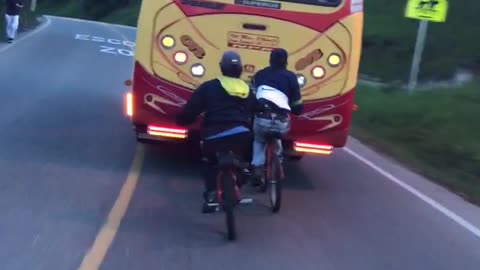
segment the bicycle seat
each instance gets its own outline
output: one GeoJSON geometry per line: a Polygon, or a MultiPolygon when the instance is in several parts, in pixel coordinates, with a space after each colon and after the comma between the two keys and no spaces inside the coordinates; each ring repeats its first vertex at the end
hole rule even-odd
{"type": "Polygon", "coordinates": [[[217,153],[217,158],[218,162],[217,166],[221,169],[233,169],[231,168],[245,169],[249,167],[247,162],[242,161],[242,160],[239,156],[234,153],[230,151],[225,153],[217,153]]]}
{"type": "Polygon", "coordinates": [[[266,140],[281,139],[284,137],[282,133],[273,131],[269,132],[266,132],[265,135],[266,140]]]}

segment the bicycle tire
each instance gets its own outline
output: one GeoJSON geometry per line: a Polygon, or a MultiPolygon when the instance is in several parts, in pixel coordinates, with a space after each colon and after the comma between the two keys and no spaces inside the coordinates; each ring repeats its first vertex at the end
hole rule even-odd
{"type": "Polygon", "coordinates": [[[261,180],[260,188],[260,192],[262,193],[266,193],[268,188],[268,180],[269,182],[268,175],[268,170],[270,165],[269,163],[271,158],[271,154],[270,149],[271,151],[271,146],[268,144],[267,143],[265,150],[265,155],[266,165],[262,173],[263,176],[261,180]]]}
{"type": "Polygon", "coordinates": [[[273,213],[278,213],[281,207],[282,199],[282,192],[281,169],[281,165],[278,157],[272,155],[269,161],[269,165],[268,167],[270,171],[268,174],[270,176],[269,183],[269,194],[271,209],[273,213]]]}
{"type": "Polygon", "coordinates": [[[228,171],[222,175],[223,195],[222,201],[223,205],[223,209],[225,213],[226,218],[227,232],[227,236],[228,240],[232,241],[236,239],[236,228],[234,211],[235,203],[236,205],[235,198],[236,198],[235,193],[235,186],[233,176],[233,172],[228,171]]]}

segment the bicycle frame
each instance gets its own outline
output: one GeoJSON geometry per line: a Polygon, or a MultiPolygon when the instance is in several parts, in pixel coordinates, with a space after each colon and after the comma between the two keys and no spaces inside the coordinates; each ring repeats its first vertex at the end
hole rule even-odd
{"type": "Polygon", "coordinates": [[[224,174],[230,174],[230,179],[234,182],[235,192],[235,198],[238,202],[240,199],[240,192],[239,188],[237,184],[237,178],[236,173],[234,169],[221,169],[217,175],[217,199],[220,205],[222,203],[223,199],[223,187],[222,178],[224,174]]]}

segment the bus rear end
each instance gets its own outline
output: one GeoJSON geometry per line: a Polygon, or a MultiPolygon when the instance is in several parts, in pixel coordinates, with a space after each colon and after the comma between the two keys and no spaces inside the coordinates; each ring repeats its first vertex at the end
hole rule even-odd
{"type": "Polygon", "coordinates": [[[138,24],[134,74],[131,94],[128,99],[131,118],[137,132],[137,137],[142,139],[183,140],[197,132],[198,124],[187,131],[174,125],[174,116],[186,102],[195,88],[203,82],[217,77],[220,73],[218,63],[223,52],[227,50],[235,50],[241,55],[244,66],[243,80],[249,82],[254,73],[268,65],[270,50],[278,47],[285,48],[289,53],[289,69],[297,74],[305,107],[304,114],[293,118],[292,131],[285,143],[300,152],[330,154],[333,147],[343,147],[346,143],[354,105],[353,101],[360,57],[363,20],[362,0],[310,0],[290,1],[220,0],[214,1],[192,0],[143,0],[138,24]]]}

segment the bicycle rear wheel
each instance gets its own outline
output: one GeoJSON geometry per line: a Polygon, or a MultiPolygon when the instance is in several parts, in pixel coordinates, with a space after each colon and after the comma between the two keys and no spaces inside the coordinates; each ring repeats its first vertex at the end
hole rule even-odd
{"type": "Polygon", "coordinates": [[[282,184],[281,179],[283,174],[280,162],[277,156],[272,153],[272,148],[269,146],[267,154],[267,172],[268,190],[271,208],[272,212],[276,213],[280,210],[281,206],[282,198],[282,184]]]}
{"type": "Polygon", "coordinates": [[[222,175],[223,196],[222,200],[223,206],[224,211],[226,216],[227,234],[228,239],[232,241],[236,239],[236,229],[234,212],[234,208],[236,204],[236,195],[234,175],[232,171],[228,171],[222,175]]]}

